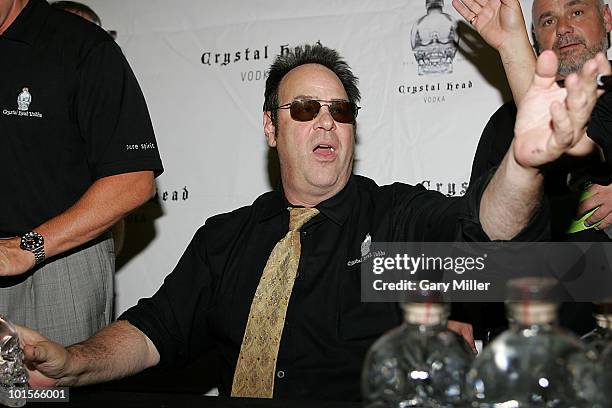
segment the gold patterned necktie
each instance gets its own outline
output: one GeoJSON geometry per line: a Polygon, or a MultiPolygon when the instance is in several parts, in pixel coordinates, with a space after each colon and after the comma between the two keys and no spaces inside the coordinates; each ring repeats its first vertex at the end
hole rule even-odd
{"type": "Polygon", "coordinates": [[[234,375],[231,396],[239,397],[272,398],[273,394],[276,364],[287,308],[293,287],[299,263],[301,247],[300,240],[300,227],[320,212],[315,208],[289,208],[290,213],[289,232],[275,246],[268,259],[253,299],[234,375]]]}

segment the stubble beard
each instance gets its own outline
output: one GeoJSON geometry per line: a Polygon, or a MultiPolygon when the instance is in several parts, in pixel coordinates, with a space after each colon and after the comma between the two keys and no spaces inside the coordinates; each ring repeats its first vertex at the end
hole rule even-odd
{"type": "MultiPolygon", "coordinates": [[[[598,53],[603,51],[604,55],[607,51],[608,45],[607,33],[606,32],[599,42],[592,46],[587,48],[582,52],[578,54],[570,54],[564,55],[558,52],[558,46],[557,41],[553,47],[553,50],[557,51],[557,55],[559,56],[559,65],[558,72],[562,77],[580,71],[584,64],[590,59],[594,57],[598,53]]],[[[581,43],[585,44],[583,37],[578,37],[581,43]]],[[[571,40],[574,41],[575,37],[571,40]]]]}

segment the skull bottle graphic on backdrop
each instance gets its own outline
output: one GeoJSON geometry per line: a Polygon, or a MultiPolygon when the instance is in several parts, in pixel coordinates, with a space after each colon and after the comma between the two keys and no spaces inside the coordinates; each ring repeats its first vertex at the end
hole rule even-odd
{"type": "Polygon", "coordinates": [[[455,27],[455,23],[451,16],[443,11],[444,0],[426,0],[427,13],[423,16],[419,18],[412,28],[411,33],[411,41],[412,49],[418,65],[418,74],[422,75],[446,73],[453,73],[453,63],[456,53],[456,45],[458,41],[458,35],[455,27]]]}

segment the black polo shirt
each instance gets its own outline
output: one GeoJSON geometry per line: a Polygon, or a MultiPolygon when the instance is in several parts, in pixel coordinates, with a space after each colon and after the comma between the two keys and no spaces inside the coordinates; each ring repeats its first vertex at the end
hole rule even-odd
{"type": "Polygon", "coordinates": [[[76,202],[95,180],[111,175],[142,170],[154,170],[157,175],[163,170],[145,101],[134,75],[120,49],[104,30],[78,16],[53,9],[44,0],[29,0],[28,4],[0,39],[0,169],[2,176],[2,198],[0,202],[0,236],[26,232],[64,211],[76,202]]]}
{"type": "Polygon", "coordinates": [[[608,91],[598,98],[592,113],[588,124],[587,133],[592,140],[602,148],[605,158],[612,172],[612,92],[608,91]]]}
{"type": "MultiPolygon", "coordinates": [[[[360,297],[360,264],[353,261],[361,258],[361,244],[368,235],[375,241],[488,241],[478,222],[479,201],[486,180],[476,183],[463,198],[450,198],[423,188],[398,183],[380,187],[366,177],[352,176],[346,187],[335,196],[317,205],[320,213],[301,228],[301,255],[295,283],[288,308],[278,358],[274,390],[274,398],[360,400],[360,369],[366,352],[376,338],[402,321],[400,311],[394,303],[362,303],[360,297]]],[[[188,362],[209,347],[217,348],[222,362],[220,393],[229,394],[251,303],[268,257],[276,243],[287,233],[289,220],[288,203],[279,191],[261,195],[251,206],[210,218],[198,231],[174,270],[152,298],[144,299],[121,316],[144,332],[153,342],[160,353],[162,365],[188,362]]],[[[537,217],[530,228],[518,235],[517,239],[543,238],[546,221],[537,217]]]]}

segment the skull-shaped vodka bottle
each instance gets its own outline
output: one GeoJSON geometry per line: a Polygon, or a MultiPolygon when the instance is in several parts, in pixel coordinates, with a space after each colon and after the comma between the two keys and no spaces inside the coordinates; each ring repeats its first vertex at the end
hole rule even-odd
{"type": "Polygon", "coordinates": [[[365,404],[368,408],[449,407],[464,400],[465,375],[473,359],[473,353],[463,338],[447,329],[448,306],[440,303],[421,303],[416,302],[403,304],[405,322],[403,324],[384,335],[371,347],[366,357],[362,374],[362,392],[365,404]]]}
{"type": "Polygon", "coordinates": [[[28,379],[28,374],[23,362],[24,355],[20,345],[18,334],[14,326],[4,316],[0,315],[0,403],[10,407],[20,407],[25,405],[25,400],[18,391],[23,390],[27,387],[28,379]]]}
{"type": "Polygon", "coordinates": [[[418,74],[422,75],[438,73],[453,73],[453,63],[456,53],[456,45],[458,41],[458,35],[456,31],[454,21],[448,14],[443,11],[444,0],[426,0],[426,4],[427,14],[418,19],[411,31],[411,41],[412,49],[416,59],[418,67],[418,74]]]}
{"type": "Polygon", "coordinates": [[[524,407],[584,407],[589,406],[580,389],[585,384],[590,388],[584,392],[590,393],[593,388],[592,384],[587,383],[588,379],[582,379],[575,377],[588,369],[588,361],[583,347],[578,338],[556,326],[557,312],[557,305],[552,299],[556,281],[549,278],[520,278],[509,282],[509,299],[507,306],[510,328],[499,336],[487,346],[475,361],[468,375],[468,387],[472,395],[474,407],[489,408],[506,406],[515,408],[524,407]]]}

